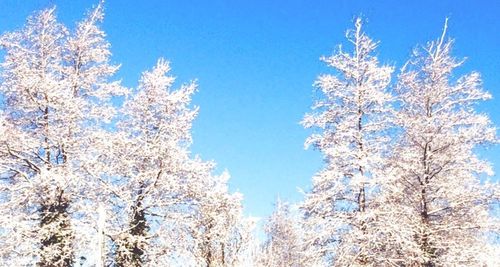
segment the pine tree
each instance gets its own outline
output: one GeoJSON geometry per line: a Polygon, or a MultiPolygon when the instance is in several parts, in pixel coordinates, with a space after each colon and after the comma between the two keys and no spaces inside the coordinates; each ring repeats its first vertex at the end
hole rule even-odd
{"type": "Polygon", "coordinates": [[[387,119],[390,111],[389,104],[392,96],[386,92],[394,68],[387,66],[379,66],[378,60],[373,54],[377,46],[362,30],[362,20],[357,18],[354,30],[348,31],[346,35],[348,41],[354,46],[351,54],[343,51],[340,46],[337,53],[329,57],[323,57],[322,60],[335,70],[336,76],[328,74],[321,75],[314,84],[325,96],[319,99],[313,107],[316,112],[305,117],[302,123],[307,128],[314,128],[320,131],[307,139],[306,145],[312,145],[323,153],[326,167],[313,178],[313,187],[302,206],[305,213],[305,223],[309,255],[313,258],[322,258],[337,266],[343,266],[354,262],[359,265],[369,264],[372,248],[367,244],[372,244],[378,230],[370,225],[376,215],[376,208],[370,203],[376,194],[385,160],[384,151],[387,151],[387,140],[384,136],[390,125],[387,119]]]}

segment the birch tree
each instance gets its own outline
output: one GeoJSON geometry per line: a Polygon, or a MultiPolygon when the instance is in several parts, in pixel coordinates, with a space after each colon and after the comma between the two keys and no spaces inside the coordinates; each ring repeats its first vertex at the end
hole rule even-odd
{"type": "Polygon", "coordinates": [[[384,133],[390,128],[389,122],[385,119],[390,111],[389,104],[391,96],[387,91],[393,67],[381,65],[373,54],[378,44],[371,39],[363,32],[361,19],[357,19],[353,30],[347,31],[346,38],[353,47],[351,54],[345,51],[339,46],[337,53],[331,56],[321,58],[327,65],[335,70],[335,75],[328,74],[320,75],[314,85],[324,94],[313,106],[314,113],[306,115],[302,123],[305,127],[319,130],[307,139],[306,146],[311,145],[323,153],[326,167],[314,177],[312,190],[307,195],[302,207],[305,213],[306,241],[309,248],[308,254],[317,259],[322,259],[336,266],[343,266],[353,263],[364,265],[369,263],[372,254],[368,245],[376,235],[377,230],[370,225],[376,214],[376,208],[370,205],[376,193],[381,176],[380,172],[384,164],[384,153],[387,149],[384,133]]]}

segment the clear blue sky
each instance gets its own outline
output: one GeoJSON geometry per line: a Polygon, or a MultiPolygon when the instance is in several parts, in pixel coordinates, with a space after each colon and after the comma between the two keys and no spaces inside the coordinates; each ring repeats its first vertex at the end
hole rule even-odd
{"type": "MultiPolygon", "coordinates": [[[[479,106],[480,110],[490,114],[494,123],[500,126],[500,0],[396,1],[317,0],[313,1],[279,0],[255,1],[219,0],[205,1],[173,0],[139,1],[107,0],[106,5],[106,17],[103,26],[112,45],[113,61],[123,65],[117,77],[122,79],[124,85],[131,87],[136,85],[141,72],[153,66],[159,56],[171,60],[172,72],[181,83],[197,78],[200,90],[193,99],[194,104],[200,107],[200,114],[194,124],[192,151],[207,159],[215,160],[221,170],[228,169],[232,176],[231,189],[244,193],[245,214],[262,217],[270,214],[276,196],[294,202],[302,199],[296,187],[309,188],[311,177],[322,165],[320,152],[303,150],[303,142],[309,133],[298,124],[312,103],[312,83],[317,75],[329,71],[319,60],[319,56],[331,54],[337,44],[344,42],[344,31],[352,26],[353,17],[360,14],[367,19],[366,30],[375,39],[380,40],[379,61],[401,67],[413,47],[439,37],[445,17],[450,17],[449,34],[456,40],[455,55],[459,57],[467,56],[468,60],[460,73],[476,70],[482,73],[485,88],[493,94],[494,99],[479,106]]],[[[23,25],[26,17],[33,11],[54,5],[58,7],[57,13],[61,21],[72,26],[96,1],[0,0],[0,32],[15,29],[23,25]]],[[[496,146],[481,154],[494,163],[496,172],[500,172],[500,148],[496,146]]]]}

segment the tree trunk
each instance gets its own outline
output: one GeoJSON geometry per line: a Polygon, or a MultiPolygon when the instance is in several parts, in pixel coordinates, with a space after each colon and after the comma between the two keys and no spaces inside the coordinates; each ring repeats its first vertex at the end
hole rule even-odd
{"type": "Polygon", "coordinates": [[[149,227],[147,223],[146,214],[142,204],[144,187],[141,184],[137,199],[135,201],[132,211],[132,218],[129,225],[130,229],[127,236],[121,240],[120,239],[118,245],[122,247],[118,249],[116,259],[116,266],[123,267],[138,267],[143,266],[144,262],[145,246],[146,244],[140,239],[146,237],[149,227]]]}
{"type": "Polygon", "coordinates": [[[41,215],[40,228],[42,234],[40,260],[37,264],[37,266],[44,267],[55,267],[72,266],[74,262],[74,252],[71,244],[74,238],[71,228],[68,210],[70,203],[64,196],[64,191],[59,189],[55,200],[49,199],[46,203],[42,203],[39,211],[41,215]]]}

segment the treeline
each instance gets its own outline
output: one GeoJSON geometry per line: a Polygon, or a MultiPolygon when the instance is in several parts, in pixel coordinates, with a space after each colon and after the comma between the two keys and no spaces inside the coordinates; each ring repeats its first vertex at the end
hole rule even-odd
{"type": "Polygon", "coordinates": [[[104,17],[102,2],[71,29],[57,21],[54,7],[31,15],[22,29],[0,35],[0,47],[4,53],[0,71],[0,266],[413,266],[498,266],[500,222],[494,214],[500,195],[498,182],[492,183],[485,177],[492,174],[491,166],[475,154],[477,146],[497,143],[496,131],[487,115],[475,112],[475,104],[492,96],[481,88],[480,75],[474,72],[455,79],[452,71],[464,62],[451,56],[452,40],[446,38],[446,23],[441,38],[415,50],[411,59],[395,74],[394,67],[380,64],[374,53],[378,45],[363,32],[361,19],[356,19],[354,29],[347,31],[348,48],[339,47],[333,55],[321,59],[333,69],[333,74],[320,75],[315,83],[320,97],[302,123],[316,132],[305,141],[324,155],[325,167],[313,177],[311,190],[306,193],[304,201],[294,206],[279,202],[265,226],[266,240],[260,245],[253,232],[255,221],[242,215],[241,194],[228,192],[228,173],[214,174],[214,164],[190,153],[192,123],[199,110],[190,103],[198,85],[192,81],[175,88],[168,61],[162,59],[150,70],[143,72],[137,88],[126,88],[114,77],[120,66],[110,63],[110,47],[100,26],[104,17]]]}
{"type": "Polygon", "coordinates": [[[268,238],[261,261],[268,266],[499,266],[500,244],[498,208],[500,197],[499,183],[489,181],[492,169],[488,162],[479,158],[476,152],[478,147],[498,142],[495,129],[487,115],[475,111],[475,105],[481,101],[491,99],[491,95],[483,90],[479,73],[475,72],[456,77],[453,71],[465,62],[451,55],[453,40],[446,37],[447,20],[441,37],[415,49],[411,57],[398,73],[394,73],[394,67],[380,64],[375,55],[378,44],[363,32],[361,19],[356,19],[354,28],[345,34],[350,47],[345,50],[340,46],[334,54],[321,59],[332,69],[334,74],[320,75],[314,84],[321,95],[301,123],[306,127],[314,129],[314,133],[306,141],[306,146],[312,146],[324,155],[325,167],[313,177],[311,190],[307,193],[297,212],[291,212],[288,205],[280,203],[268,222],[267,228],[268,238]]]}
{"type": "Polygon", "coordinates": [[[213,175],[214,164],[189,154],[191,124],[197,113],[190,103],[197,86],[194,82],[186,83],[175,89],[168,62],[162,59],[151,70],[143,72],[137,88],[126,88],[113,78],[119,67],[110,63],[110,47],[100,26],[103,16],[103,8],[101,4],[92,10],[71,30],[57,21],[54,7],[33,14],[22,29],[1,35],[0,45],[5,54],[1,66],[0,169],[0,266],[154,266],[187,265],[234,266],[243,262],[252,222],[242,218],[241,195],[229,193],[227,186],[228,174],[213,175]]]}

